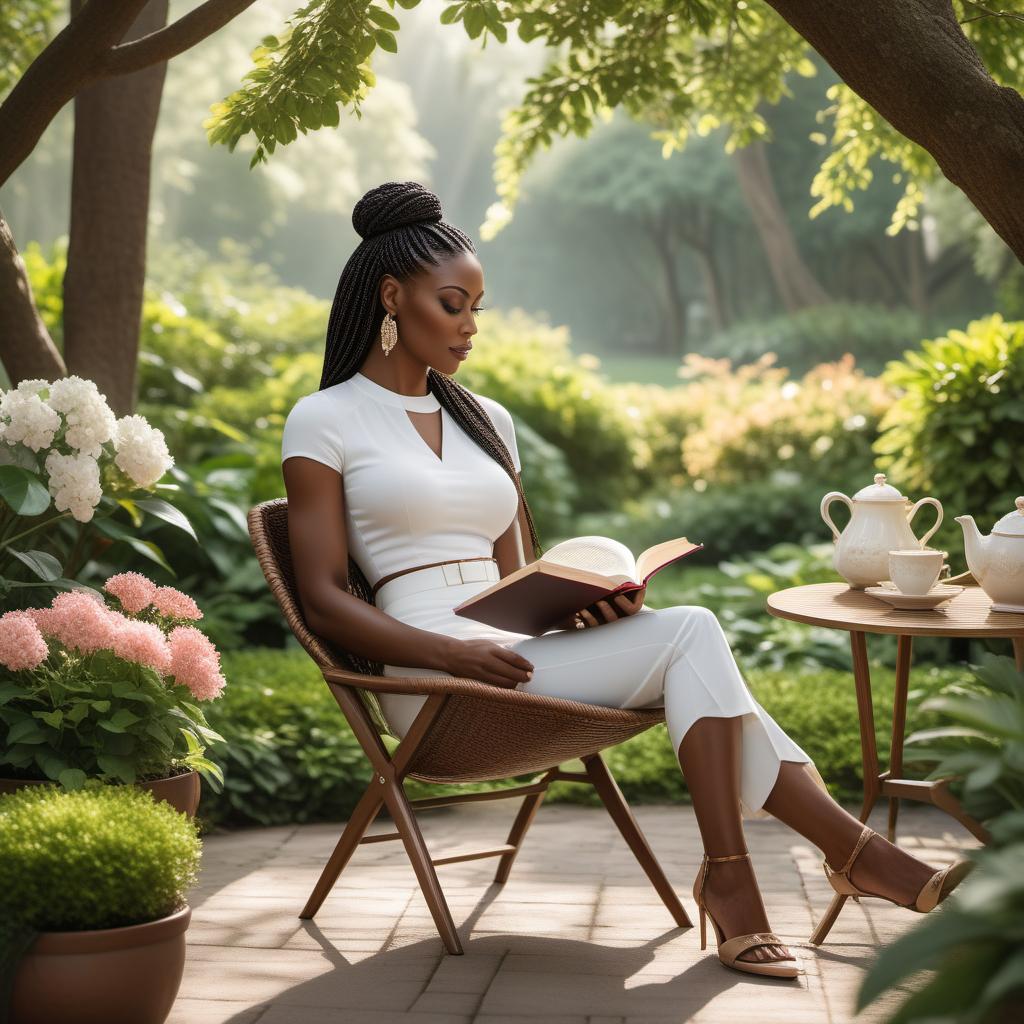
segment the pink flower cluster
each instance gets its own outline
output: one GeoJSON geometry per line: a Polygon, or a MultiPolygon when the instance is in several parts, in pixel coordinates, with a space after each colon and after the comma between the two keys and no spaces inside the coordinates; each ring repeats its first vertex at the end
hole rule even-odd
{"type": "Polygon", "coordinates": [[[202,618],[202,613],[195,601],[189,596],[173,587],[156,585],[146,577],[136,572],[124,572],[110,577],[103,585],[103,589],[117,598],[124,610],[132,614],[137,614],[151,605],[162,615],[169,617],[196,620],[202,618]]]}
{"type": "MultiPolygon", "coordinates": [[[[11,611],[0,616],[0,666],[13,670],[37,669],[49,655],[46,637],[52,637],[68,649],[84,654],[111,649],[119,658],[147,666],[187,687],[196,699],[207,700],[219,696],[226,683],[220,669],[220,655],[211,641],[194,626],[177,626],[167,636],[158,625],[135,619],[107,607],[100,597],[81,590],[57,594],[49,607],[11,611]]],[[[193,600],[171,587],[158,587],[138,573],[123,573],[110,578],[104,586],[128,611],[139,611],[151,604],[162,614],[182,618],[197,618],[202,616],[193,600]]]]}
{"type": "Polygon", "coordinates": [[[0,614],[0,663],[11,670],[34,669],[48,657],[48,648],[39,628],[27,612],[16,610],[0,614]]]}
{"type": "Polygon", "coordinates": [[[210,640],[195,627],[180,626],[173,629],[169,635],[171,658],[170,674],[174,677],[177,684],[186,686],[197,699],[208,700],[218,697],[225,686],[225,680],[220,669],[220,655],[210,640]]]}

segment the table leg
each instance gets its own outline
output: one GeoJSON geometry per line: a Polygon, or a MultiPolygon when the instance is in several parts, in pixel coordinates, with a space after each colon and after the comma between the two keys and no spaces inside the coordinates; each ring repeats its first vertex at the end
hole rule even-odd
{"type": "Polygon", "coordinates": [[[865,823],[880,793],[879,766],[874,725],[870,677],[865,634],[858,631],[850,631],[854,678],[858,708],[862,756],[864,795],[860,818],[865,823]]]}
{"type": "MultiPolygon", "coordinates": [[[[894,779],[901,778],[903,748],[905,732],[908,687],[912,653],[912,636],[899,635],[898,640],[897,660],[888,777],[894,779]]],[[[895,842],[896,825],[899,808],[899,796],[889,796],[888,830],[887,837],[890,842],[895,842]]]]}

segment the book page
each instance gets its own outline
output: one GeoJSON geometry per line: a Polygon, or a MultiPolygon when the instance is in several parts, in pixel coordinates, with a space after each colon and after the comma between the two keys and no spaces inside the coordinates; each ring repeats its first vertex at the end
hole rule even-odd
{"type": "Polygon", "coordinates": [[[599,536],[582,536],[564,541],[545,551],[542,557],[543,561],[594,572],[611,577],[621,576],[636,581],[637,564],[631,551],[624,545],[610,538],[599,536]]]}
{"type": "Polygon", "coordinates": [[[683,537],[661,543],[645,550],[637,560],[636,570],[640,581],[659,568],[685,554],[697,545],[683,537]]]}

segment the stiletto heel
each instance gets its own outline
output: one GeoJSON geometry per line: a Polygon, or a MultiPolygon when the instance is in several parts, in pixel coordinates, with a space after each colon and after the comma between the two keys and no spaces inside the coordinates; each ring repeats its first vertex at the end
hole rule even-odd
{"type": "Polygon", "coordinates": [[[822,862],[828,880],[836,894],[826,913],[808,941],[812,944],[821,945],[835,921],[846,899],[850,898],[859,903],[862,897],[872,897],[887,900],[895,905],[921,913],[929,912],[950,894],[975,865],[969,859],[961,859],[943,869],[937,870],[922,887],[912,902],[904,904],[882,894],[862,890],[850,880],[849,874],[857,858],[869,840],[878,833],[865,824],[856,843],[843,868],[837,871],[830,868],[826,860],[822,862]]]}
{"type": "Polygon", "coordinates": [[[759,962],[738,959],[740,955],[750,948],[763,945],[785,945],[779,937],[772,932],[751,933],[726,940],[717,922],[703,901],[703,887],[709,863],[739,860],[750,857],[749,853],[719,857],[708,857],[705,853],[694,887],[694,899],[699,911],[702,950],[706,949],[706,916],[710,917],[715,934],[719,959],[726,966],[744,972],[770,977],[793,978],[802,973],[796,965],[795,958],[791,957],[780,960],[759,962]],[[784,960],[792,960],[793,964],[787,964],[784,960]]]}

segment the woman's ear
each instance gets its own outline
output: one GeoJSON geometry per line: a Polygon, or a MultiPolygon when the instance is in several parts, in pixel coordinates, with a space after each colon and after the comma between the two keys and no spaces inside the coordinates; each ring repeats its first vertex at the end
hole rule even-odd
{"type": "Polygon", "coordinates": [[[386,273],[381,280],[380,289],[380,299],[386,310],[395,313],[398,311],[398,300],[401,290],[400,282],[396,278],[386,273]]]}

